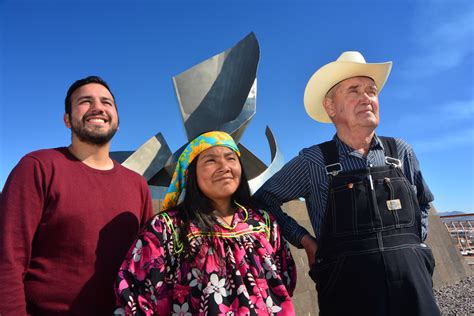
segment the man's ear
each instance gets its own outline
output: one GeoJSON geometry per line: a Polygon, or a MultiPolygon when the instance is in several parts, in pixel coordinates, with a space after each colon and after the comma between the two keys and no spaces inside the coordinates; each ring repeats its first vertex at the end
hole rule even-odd
{"type": "Polygon", "coordinates": [[[67,128],[71,128],[70,115],[67,113],[65,113],[63,117],[63,118],[65,125],[67,128]]]}
{"type": "Polygon", "coordinates": [[[335,116],[336,112],[336,111],[333,100],[331,98],[325,97],[323,101],[323,106],[325,109],[329,117],[332,118],[335,116]]]}

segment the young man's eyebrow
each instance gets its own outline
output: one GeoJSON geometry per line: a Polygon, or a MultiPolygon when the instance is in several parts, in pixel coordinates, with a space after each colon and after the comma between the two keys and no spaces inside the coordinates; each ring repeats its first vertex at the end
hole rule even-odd
{"type": "Polygon", "coordinates": [[[78,101],[82,100],[86,99],[84,100],[88,100],[92,99],[92,96],[84,95],[86,96],[81,96],[76,99],[78,101]]]}
{"type": "Polygon", "coordinates": [[[110,97],[102,97],[99,99],[104,100],[105,100],[109,101],[114,102],[114,99],[110,97]]]}
{"type": "MultiPolygon", "coordinates": [[[[86,100],[92,100],[93,98],[92,96],[88,95],[83,95],[85,96],[81,96],[76,99],[77,101],[86,100]]],[[[114,102],[114,99],[110,97],[100,97],[100,100],[107,100],[113,102],[114,102]]]]}

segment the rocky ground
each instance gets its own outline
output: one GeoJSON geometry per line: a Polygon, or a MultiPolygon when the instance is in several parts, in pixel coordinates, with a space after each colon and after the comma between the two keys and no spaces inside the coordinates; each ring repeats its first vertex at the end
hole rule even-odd
{"type": "Polygon", "coordinates": [[[437,301],[443,315],[474,315],[474,276],[471,276],[456,283],[452,285],[448,286],[435,290],[434,290],[437,301]]]}

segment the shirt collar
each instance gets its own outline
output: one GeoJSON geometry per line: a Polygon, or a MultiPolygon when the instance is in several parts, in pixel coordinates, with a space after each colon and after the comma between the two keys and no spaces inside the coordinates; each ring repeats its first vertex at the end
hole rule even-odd
{"type": "MultiPolygon", "coordinates": [[[[343,157],[350,155],[360,156],[360,153],[357,152],[338,138],[337,134],[335,134],[333,138],[333,139],[336,143],[340,156],[343,157]]],[[[379,137],[375,134],[371,142],[369,152],[373,150],[380,150],[384,151],[385,150],[381,141],[379,137]]]]}

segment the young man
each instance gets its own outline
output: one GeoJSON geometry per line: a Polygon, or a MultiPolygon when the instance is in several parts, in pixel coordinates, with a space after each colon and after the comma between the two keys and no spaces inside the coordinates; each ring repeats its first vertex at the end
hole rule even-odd
{"type": "Polygon", "coordinates": [[[434,261],[431,251],[423,242],[426,238],[428,209],[433,197],[423,178],[413,149],[401,139],[379,137],[374,133],[379,121],[379,107],[378,96],[390,72],[392,63],[368,64],[359,52],[344,52],[337,60],[322,67],[312,76],[307,85],[304,99],[306,111],[316,121],[335,124],[336,134],[331,141],[304,149],[283,168],[262,186],[255,196],[277,217],[286,238],[296,246],[305,248],[310,266],[310,274],[316,284],[321,315],[440,315],[432,290],[432,277],[434,261]],[[309,216],[316,236],[312,237],[309,232],[281,210],[280,204],[304,196],[309,216]]]}
{"type": "Polygon", "coordinates": [[[99,77],[91,76],[75,82],[69,89],[66,96],[64,120],[66,127],[71,129],[72,139],[70,146],[32,152],[24,156],[8,177],[0,199],[0,266],[0,315],[112,315],[115,304],[113,285],[119,266],[139,229],[152,214],[152,204],[149,189],[144,178],[120,165],[109,157],[110,142],[120,124],[115,99],[107,84],[99,77]]]}

